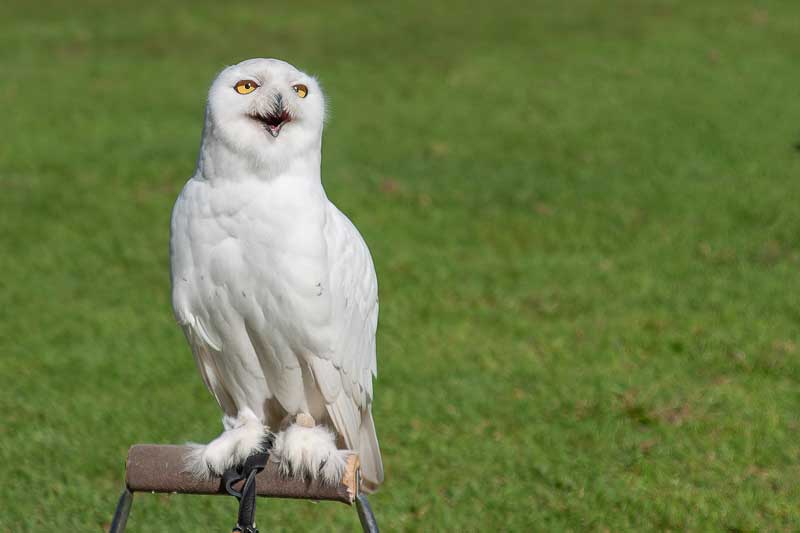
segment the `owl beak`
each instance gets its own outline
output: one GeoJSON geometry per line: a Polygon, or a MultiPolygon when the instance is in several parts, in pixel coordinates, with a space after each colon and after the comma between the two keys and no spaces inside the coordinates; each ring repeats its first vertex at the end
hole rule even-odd
{"type": "Polygon", "coordinates": [[[275,125],[267,125],[266,128],[268,132],[273,138],[277,138],[280,132],[282,126],[282,122],[281,124],[275,125]]]}
{"type": "Polygon", "coordinates": [[[291,121],[291,117],[283,104],[283,98],[280,94],[276,94],[269,110],[266,113],[250,115],[255,120],[261,122],[266,131],[274,138],[277,138],[283,126],[287,123],[291,121]]]}

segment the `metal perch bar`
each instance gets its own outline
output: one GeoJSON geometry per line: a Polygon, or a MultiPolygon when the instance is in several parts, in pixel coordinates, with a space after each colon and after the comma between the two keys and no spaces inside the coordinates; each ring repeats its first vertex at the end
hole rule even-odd
{"type": "MultiPolygon", "coordinates": [[[[189,446],[140,444],[132,446],[129,450],[126,466],[126,487],[122,494],[109,533],[123,533],[132,503],[133,493],[138,492],[216,495],[227,495],[222,478],[198,480],[185,470],[185,458],[190,450],[189,446]]],[[[351,452],[347,459],[346,471],[340,484],[334,486],[326,485],[317,480],[305,480],[288,477],[282,474],[277,463],[269,460],[265,469],[256,475],[256,495],[265,497],[336,501],[351,505],[358,500],[357,508],[364,531],[377,532],[377,524],[364,495],[359,493],[360,475],[360,465],[358,455],[351,452]]],[[[242,481],[233,487],[240,491],[242,481]]]]}

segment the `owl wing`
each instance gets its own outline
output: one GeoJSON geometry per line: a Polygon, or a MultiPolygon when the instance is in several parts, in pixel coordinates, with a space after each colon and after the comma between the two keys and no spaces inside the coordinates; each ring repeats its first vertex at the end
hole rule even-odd
{"type": "Polygon", "coordinates": [[[351,221],[334,206],[329,204],[324,234],[326,239],[329,270],[328,288],[331,307],[330,352],[310,358],[315,380],[325,400],[327,412],[347,447],[359,452],[362,465],[362,475],[369,485],[376,486],[383,481],[383,470],[378,443],[371,414],[371,406],[373,397],[372,380],[377,374],[375,337],[378,317],[378,296],[377,279],[371,256],[365,242],[351,221]]]}

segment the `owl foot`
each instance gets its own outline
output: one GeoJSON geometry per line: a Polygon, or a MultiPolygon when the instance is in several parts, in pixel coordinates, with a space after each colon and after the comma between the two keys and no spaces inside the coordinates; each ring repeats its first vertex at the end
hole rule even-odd
{"type": "Polygon", "coordinates": [[[206,445],[190,444],[191,450],[185,459],[187,470],[195,477],[201,479],[208,479],[215,476],[221,476],[224,472],[233,467],[242,464],[250,455],[263,450],[269,432],[262,424],[258,417],[249,408],[243,408],[235,418],[227,416],[222,419],[225,430],[221,435],[206,445]]]}
{"type": "Polygon", "coordinates": [[[320,479],[323,483],[334,485],[340,482],[345,470],[348,451],[336,449],[336,435],[325,426],[319,425],[309,427],[304,424],[308,421],[299,418],[296,422],[276,435],[272,458],[280,463],[280,469],[284,474],[313,479],[320,479]]]}

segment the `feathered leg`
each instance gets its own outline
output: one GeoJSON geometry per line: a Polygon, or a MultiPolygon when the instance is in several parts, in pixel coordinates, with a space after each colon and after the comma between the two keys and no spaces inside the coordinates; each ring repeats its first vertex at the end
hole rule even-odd
{"type": "Polygon", "coordinates": [[[215,476],[220,476],[227,470],[244,462],[249,456],[262,450],[268,431],[250,408],[243,408],[235,418],[227,416],[223,417],[223,424],[225,431],[218,437],[206,445],[193,444],[191,452],[186,458],[187,470],[198,478],[205,479],[215,476]]]}
{"type": "Polygon", "coordinates": [[[339,484],[345,471],[348,452],[337,448],[335,433],[323,425],[316,425],[314,420],[309,414],[301,413],[290,426],[276,435],[272,456],[279,461],[283,474],[314,479],[320,479],[327,484],[339,484]]]}

